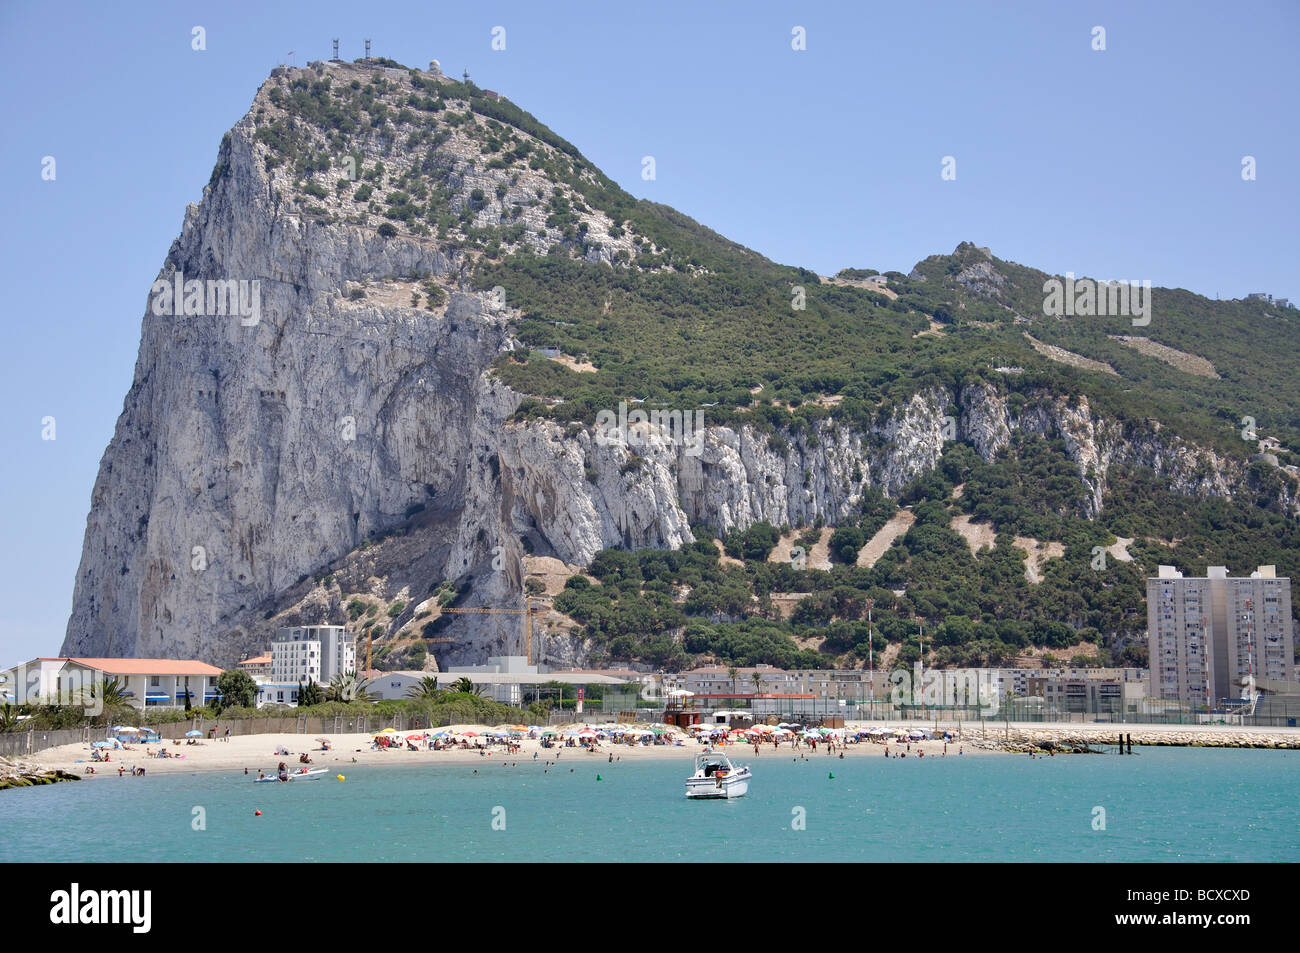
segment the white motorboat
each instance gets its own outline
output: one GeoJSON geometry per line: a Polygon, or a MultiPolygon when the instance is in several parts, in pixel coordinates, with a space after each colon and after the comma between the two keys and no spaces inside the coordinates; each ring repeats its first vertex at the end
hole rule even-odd
{"type": "Polygon", "coordinates": [[[286,772],[282,775],[274,774],[253,779],[255,783],[303,780],[316,780],[329,771],[329,769],[322,768],[293,772],[286,772]]]}
{"type": "Polygon", "coordinates": [[[746,794],[751,773],[748,765],[734,765],[727,756],[719,753],[704,753],[696,756],[694,775],[686,780],[685,795],[689,798],[736,798],[746,794]]]}

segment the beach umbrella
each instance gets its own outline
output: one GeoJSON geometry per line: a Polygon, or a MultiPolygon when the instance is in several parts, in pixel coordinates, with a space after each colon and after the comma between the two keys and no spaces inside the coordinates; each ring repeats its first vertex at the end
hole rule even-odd
{"type": "Polygon", "coordinates": [[[108,747],[115,748],[119,746],[116,741],[103,740],[92,743],[92,748],[99,748],[108,747]]]}
{"type": "Polygon", "coordinates": [[[323,737],[318,737],[314,739],[319,742],[326,743],[331,739],[323,737]]]}
{"type": "Polygon", "coordinates": [[[185,737],[201,737],[203,733],[196,729],[186,732],[185,737]]]}
{"type": "Polygon", "coordinates": [[[470,737],[477,737],[480,735],[476,732],[472,731],[466,731],[461,733],[463,736],[470,737]]]}
{"type": "Polygon", "coordinates": [[[116,726],[112,728],[113,733],[126,734],[136,734],[140,733],[140,729],[128,726],[116,726]]]}
{"type": "Polygon", "coordinates": [[[405,736],[407,741],[416,741],[423,740],[424,736],[421,734],[413,734],[405,736]]]}

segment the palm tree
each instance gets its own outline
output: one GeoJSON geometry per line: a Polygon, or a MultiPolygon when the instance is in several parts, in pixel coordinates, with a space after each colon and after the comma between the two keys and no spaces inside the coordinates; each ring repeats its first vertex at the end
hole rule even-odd
{"type": "Polygon", "coordinates": [[[442,695],[442,691],[438,688],[438,679],[434,677],[424,677],[415,685],[408,689],[406,694],[407,698],[436,699],[442,695]]]}
{"type": "Polygon", "coordinates": [[[732,683],[733,694],[737,693],[736,681],[738,670],[736,667],[732,666],[727,669],[728,676],[732,683]]]}
{"type": "Polygon", "coordinates": [[[332,679],[325,696],[328,701],[348,702],[353,701],[369,701],[368,694],[354,671],[337,675],[332,679]]]}
{"type": "Polygon", "coordinates": [[[754,685],[756,694],[760,694],[762,692],[763,680],[760,673],[758,671],[754,671],[751,675],[751,679],[754,685]]]}
{"type": "Polygon", "coordinates": [[[92,682],[87,691],[90,701],[100,701],[100,712],[106,723],[111,724],[117,711],[127,706],[125,683],[119,681],[116,677],[106,679],[102,682],[92,682]]]}
{"type": "Polygon", "coordinates": [[[478,694],[478,691],[470,679],[466,677],[462,677],[453,682],[448,691],[474,694],[478,694]]]}

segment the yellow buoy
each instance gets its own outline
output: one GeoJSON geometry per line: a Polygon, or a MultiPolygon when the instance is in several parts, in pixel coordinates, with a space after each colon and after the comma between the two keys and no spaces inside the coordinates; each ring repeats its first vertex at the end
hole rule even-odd
{"type": "Polygon", "coordinates": [[[339,775],[336,775],[338,781],[343,782],[341,781],[345,781],[345,776],[341,774],[337,774],[339,775]]]}

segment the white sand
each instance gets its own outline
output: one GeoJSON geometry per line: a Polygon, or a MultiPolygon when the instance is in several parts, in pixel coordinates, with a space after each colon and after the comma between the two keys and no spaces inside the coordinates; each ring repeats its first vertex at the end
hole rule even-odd
{"type": "MultiPolygon", "coordinates": [[[[688,737],[682,746],[642,746],[602,742],[593,754],[581,748],[557,747],[543,750],[538,740],[519,739],[520,751],[508,755],[502,745],[492,745],[484,751],[459,749],[438,751],[401,749],[373,750],[370,734],[339,734],[331,736],[331,751],[324,752],[312,736],[288,733],[233,736],[229,742],[203,739],[198,744],[175,746],[169,741],[111,751],[109,763],[92,763],[90,747],[81,743],[49,748],[26,759],[45,769],[59,769],[92,778],[118,777],[118,768],[144,767],[147,775],[222,772],[256,775],[259,770],[272,774],[282,760],[292,771],[302,768],[297,756],[305,750],[312,760],[311,768],[328,768],[345,775],[355,766],[395,766],[441,764],[478,764],[494,761],[519,763],[548,761],[565,763],[607,761],[610,755],[622,760],[677,759],[687,763],[704,748],[688,737]],[[162,759],[146,755],[146,748],[157,752],[161,747],[185,757],[162,759]],[[277,756],[274,752],[282,745],[292,754],[277,756]],[[95,768],[94,776],[84,774],[88,765],[95,768]]],[[[865,742],[836,748],[834,755],[825,755],[825,746],[819,743],[815,755],[806,744],[793,749],[788,741],[774,749],[770,743],[762,746],[759,757],[775,756],[837,757],[842,750],[846,757],[883,757],[883,745],[865,742]]],[[[718,749],[742,760],[755,757],[752,744],[727,744],[718,749]]],[[[926,756],[942,756],[944,744],[940,741],[911,742],[911,752],[925,751],[926,756]]],[[[889,741],[890,754],[905,750],[905,746],[889,741]]],[[[452,726],[461,730],[489,731],[483,726],[452,726]]],[[[958,744],[949,744],[948,755],[957,755],[958,744]]],[[[965,745],[965,755],[978,753],[972,745],[965,745]]]]}

